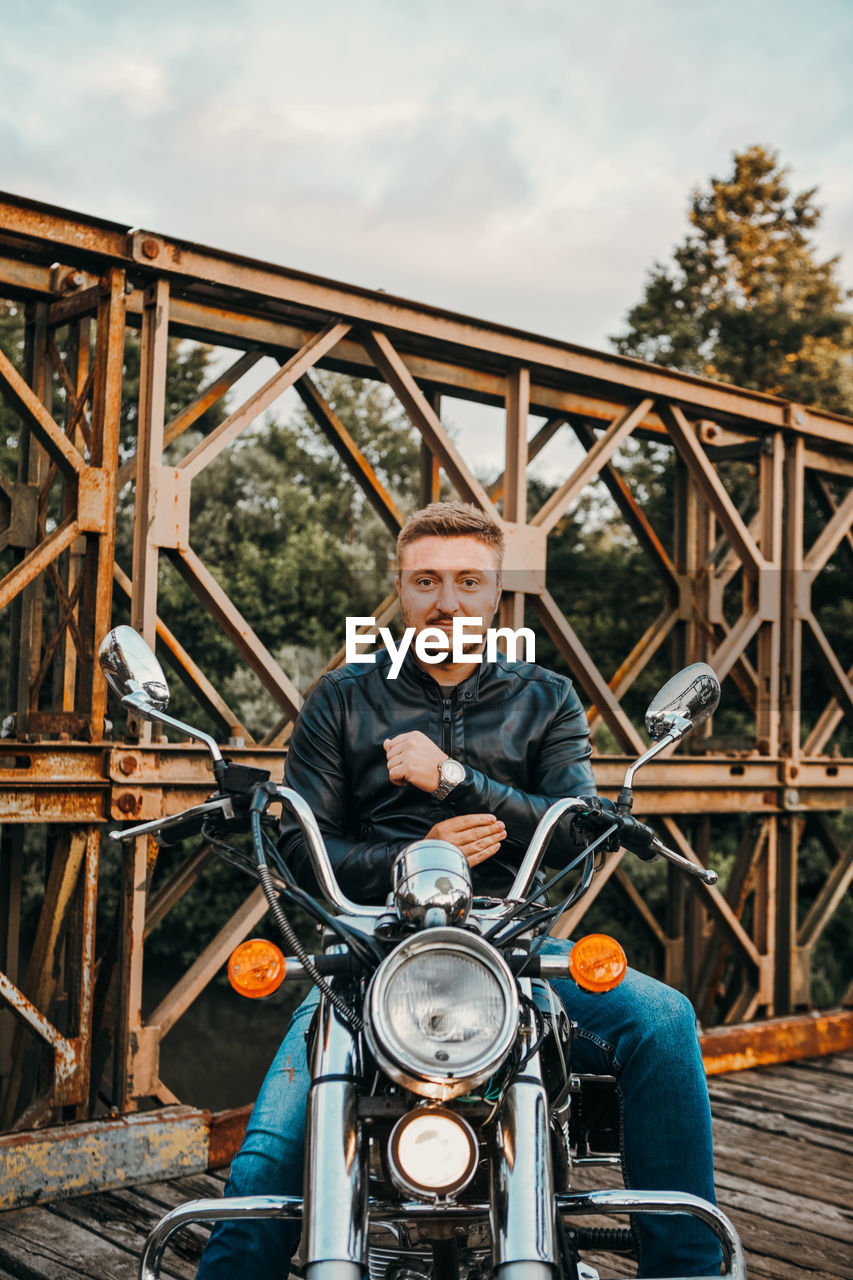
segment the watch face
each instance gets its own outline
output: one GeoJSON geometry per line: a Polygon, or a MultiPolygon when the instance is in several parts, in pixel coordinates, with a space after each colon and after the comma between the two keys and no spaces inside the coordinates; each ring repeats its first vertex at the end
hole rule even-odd
{"type": "Polygon", "coordinates": [[[441,776],[442,780],[456,786],[464,780],[465,774],[465,767],[456,760],[450,759],[443,762],[441,768],[441,776]]]}

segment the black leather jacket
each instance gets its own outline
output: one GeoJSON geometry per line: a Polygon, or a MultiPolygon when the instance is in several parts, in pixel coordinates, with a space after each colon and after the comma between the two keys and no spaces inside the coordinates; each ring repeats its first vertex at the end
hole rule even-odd
{"type": "MultiPolygon", "coordinates": [[[[384,902],[390,887],[390,868],[397,853],[441,820],[458,814],[489,813],[504,821],[508,833],[497,855],[474,868],[475,893],[505,894],[540,817],[554,800],[569,795],[595,795],[587,719],[570,680],[534,664],[498,660],[480,665],[468,679],[453,688],[443,688],[416,663],[410,650],[395,681],[387,678],[390,660],[385,650],[378,653],[375,665],[350,664],[324,676],[306,701],[293,732],[285,764],[284,781],[306,799],[316,815],[341,887],[355,902],[384,902]],[[466,777],[442,803],[412,785],[395,786],[388,777],[383,739],[418,729],[466,767],[466,777]]],[[[280,849],[301,885],[317,891],[302,836],[293,819],[284,816],[280,849]]],[[[548,848],[547,864],[559,867],[576,849],[558,828],[548,848]]]]}

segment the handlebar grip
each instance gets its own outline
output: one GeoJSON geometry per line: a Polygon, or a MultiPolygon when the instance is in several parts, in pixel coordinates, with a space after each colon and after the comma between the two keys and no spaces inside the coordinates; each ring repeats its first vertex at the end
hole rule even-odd
{"type": "Polygon", "coordinates": [[[622,846],[642,859],[648,861],[655,859],[658,855],[655,846],[657,839],[653,830],[632,816],[624,815],[615,819],[620,823],[619,839],[622,846]]]}

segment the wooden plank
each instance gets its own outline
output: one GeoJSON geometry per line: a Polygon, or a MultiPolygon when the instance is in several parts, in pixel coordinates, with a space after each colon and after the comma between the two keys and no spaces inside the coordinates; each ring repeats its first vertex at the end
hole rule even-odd
{"type": "MultiPolygon", "coordinates": [[[[156,1222],[166,1211],[130,1189],[105,1193],[95,1197],[81,1197],[51,1205],[48,1212],[62,1223],[62,1233],[70,1223],[88,1232],[94,1239],[108,1242],[130,1254],[136,1266],[148,1235],[156,1222]]],[[[182,1280],[193,1280],[210,1229],[191,1223],[172,1238],[166,1254],[166,1272],[182,1280]]]]}
{"type": "Polygon", "coordinates": [[[748,1273],[753,1275],[749,1259],[755,1252],[775,1260],[787,1261],[796,1260],[801,1269],[800,1274],[809,1274],[809,1269],[825,1273],[834,1280],[853,1280],[853,1255],[835,1241],[826,1240],[811,1233],[808,1229],[790,1221],[769,1223],[759,1215],[735,1209],[731,1216],[748,1252],[748,1273]]]}
{"type": "Polygon", "coordinates": [[[834,1154],[828,1161],[822,1152],[806,1141],[786,1138],[782,1135],[757,1134],[749,1129],[714,1117],[714,1138],[715,1166],[717,1172],[740,1176],[747,1175],[763,1187],[803,1196],[803,1167],[807,1166],[810,1193],[833,1205],[846,1209],[850,1203],[850,1192],[853,1170],[837,1166],[837,1161],[844,1158],[834,1154]]]}
{"type": "Polygon", "coordinates": [[[767,1258],[747,1251],[747,1259],[749,1280],[839,1280],[836,1274],[804,1266],[800,1260],[787,1262],[777,1258],[767,1258]]]}
{"type": "Polygon", "coordinates": [[[743,1210],[757,1214],[767,1221],[784,1223],[808,1221],[810,1231],[822,1237],[853,1245],[853,1212],[850,1208],[827,1204],[813,1195],[808,1181],[803,1178],[804,1185],[799,1194],[777,1189],[770,1190],[751,1180],[723,1170],[718,1172],[715,1178],[718,1201],[724,1206],[727,1213],[743,1210]]]}
{"type": "Polygon", "coordinates": [[[5,1214],[0,1218],[0,1263],[10,1268],[14,1275],[31,1280],[71,1280],[76,1277],[101,1280],[138,1280],[138,1263],[136,1257],[117,1246],[115,1242],[101,1239],[76,1223],[64,1221],[60,1228],[56,1218],[45,1209],[28,1209],[5,1214]]]}
{"type": "Polygon", "coordinates": [[[148,1201],[155,1207],[151,1210],[157,1218],[169,1210],[192,1199],[221,1197],[224,1193],[225,1179],[206,1174],[200,1174],[193,1177],[147,1183],[134,1188],[134,1193],[148,1201]]]}
{"type": "Polygon", "coordinates": [[[802,1060],[789,1064],[789,1069],[794,1071],[817,1072],[821,1074],[833,1074],[841,1076],[846,1079],[853,1078],[853,1055],[834,1055],[826,1058],[812,1058],[802,1060]]]}
{"type": "Polygon", "coordinates": [[[716,1099],[727,1096],[730,1100],[751,1099],[755,1105],[787,1117],[809,1121],[812,1125],[841,1134],[853,1134],[853,1108],[842,1098],[810,1085],[794,1086],[790,1081],[763,1073],[758,1081],[733,1080],[714,1093],[716,1099]]]}
{"type": "Polygon", "coordinates": [[[802,1063],[797,1062],[783,1065],[761,1068],[760,1081],[777,1083],[780,1089],[794,1090],[798,1095],[824,1102],[833,1114],[838,1108],[845,1114],[853,1114],[853,1093],[850,1089],[850,1075],[838,1072],[836,1081],[830,1080],[828,1072],[803,1070],[809,1060],[802,1063]]]}
{"type": "Polygon", "coordinates": [[[789,1134],[810,1144],[840,1152],[847,1152],[850,1148],[849,1137],[826,1129],[820,1129],[777,1111],[760,1111],[762,1100],[759,1090],[748,1096],[732,1097],[712,1095],[712,1113],[733,1123],[737,1123],[764,1134],[789,1134]]]}

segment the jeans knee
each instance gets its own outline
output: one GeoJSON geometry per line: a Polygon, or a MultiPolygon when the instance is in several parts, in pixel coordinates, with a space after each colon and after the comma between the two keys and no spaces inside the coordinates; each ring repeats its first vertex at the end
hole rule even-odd
{"type": "Polygon", "coordinates": [[[658,1016],[670,1024],[681,1029],[688,1029],[695,1030],[696,1022],[696,1015],[690,1000],[682,993],[668,986],[663,986],[661,995],[659,999],[657,1012],[658,1016]]]}
{"type": "Polygon", "coordinates": [[[300,1190],[304,1148],[282,1142],[274,1144],[267,1142],[262,1148],[243,1148],[233,1160],[228,1181],[226,1194],[234,1196],[273,1194],[298,1194],[300,1190]]]}
{"type": "Polygon", "coordinates": [[[692,1005],[686,996],[672,988],[661,985],[650,1013],[648,1034],[653,1036],[660,1052],[665,1053],[672,1062],[680,1058],[693,1060],[698,1051],[698,1041],[696,1015],[692,1005]]]}
{"type": "Polygon", "coordinates": [[[633,986],[625,1023],[616,1043],[616,1056],[623,1067],[638,1052],[645,1058],[648,1054],[661,1063],[692,1062],[698,1053],[698,1042],[695,1013],[690,1002],[683,994],[660,982],[643,976],[633,986]]]}

